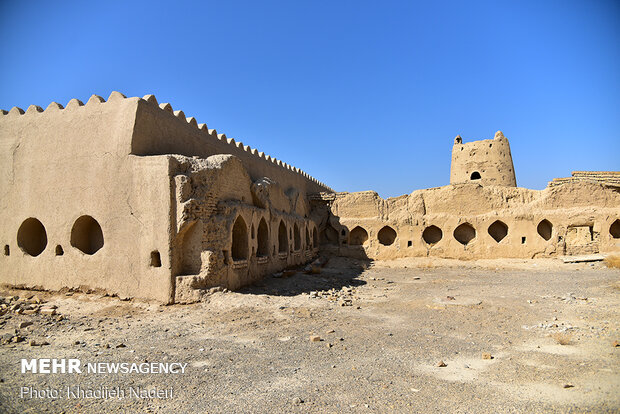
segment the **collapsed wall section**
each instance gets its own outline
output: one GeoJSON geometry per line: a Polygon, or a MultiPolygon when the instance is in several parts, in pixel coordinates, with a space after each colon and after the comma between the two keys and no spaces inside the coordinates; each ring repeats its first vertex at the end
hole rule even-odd
{"type": "Polygon", "coordinates": [[[317,225],[309,216],[310,210],[306,197],[293,188],[285,192],[278,183],[266,177],[253,181],[238,158],[229,154],[220,154],[203,159],[169,155],[171,162],[172,193],[175,200],[172,212],[172,219],[175,229],[172,252],[175,281],[175,302],[182,303],[198,301],[212,288],[219,287],[234,289],[247,285],[271,273],[305,263],[315,257],[318,252],[317,225]]]}

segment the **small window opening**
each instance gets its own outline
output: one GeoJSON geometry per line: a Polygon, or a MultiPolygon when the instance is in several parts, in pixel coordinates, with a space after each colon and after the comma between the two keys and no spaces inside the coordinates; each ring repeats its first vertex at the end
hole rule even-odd
{"type": "Polygon", "coordinates": [[[55,249],[55,255],[58,256],[62,256],[64,253],[64,251],[61,245],[57,245],[55,249]]]}
{"type": "Polygon", "coordinates": [[[475,171],[471,174],[471,180],[476,180],[481,179],[481,176],[479,172],[475,171]]]}
{"type": "Polygon", "coordinates": [[[5,256],[9,256],[10,254],[10,249],[9,245],[5,245],[4,248],[4,254],[5,256]]]}
{"type": "Polygon", "coordinates": [[[407,243],[408,248],[409,247],[412,247],[412,242],[410,239],[407,243]]]}
{"type": "Polygon", "coordinates": [[[150,253],[150,266],[153,267],[161,267],[161,259],[159,251],[155,250],[150,253]]]}
{"type": "Polygon", "coordinates": [[[342,229],[341,231],[341,235],[344,236],[346,235],[346,233],[345,229],[342,229]]]}
{"type": "Polygon", "coordinates": [[[525,236],[521,238],[521,244],[526,244],[526,238],[525,236]]]}

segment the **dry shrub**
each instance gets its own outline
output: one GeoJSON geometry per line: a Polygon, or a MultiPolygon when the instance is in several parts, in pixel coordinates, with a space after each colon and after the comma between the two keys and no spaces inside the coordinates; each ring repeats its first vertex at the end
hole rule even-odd
{"type": "Polygon", "coordinates": [[[560,345],[567,345],[571,344],[571,334],[567,333],[563,333],[557,332],[559,333],[552,334],[551,337],[560,345]]]}
{"type": "Polygon", "coordinates": [[[604,260],[604,262],[608,268],[620,268],[620,255],[609,255],[604,260]]]}

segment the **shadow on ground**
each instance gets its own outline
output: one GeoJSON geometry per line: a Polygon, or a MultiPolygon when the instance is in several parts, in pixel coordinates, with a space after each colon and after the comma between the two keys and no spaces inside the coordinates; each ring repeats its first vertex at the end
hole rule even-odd
{"type": "Polygon", "coordinates": [[[303,266],[267,276],[259,282],[241,289],[237,292],[245,294],[263,294],[279,296],[295,296],[304,293],[334,289],[339,290],[345,287],[355,287],[367,284],[358,277],[370,266],[371,261],[367,259],[356,259],[331,256],[317,274],[306,273],[303,266]]]}

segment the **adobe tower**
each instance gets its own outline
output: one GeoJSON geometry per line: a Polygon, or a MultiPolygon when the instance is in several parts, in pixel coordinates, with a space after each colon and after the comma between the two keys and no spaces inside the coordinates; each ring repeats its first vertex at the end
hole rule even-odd
{"type": "Polygon", "coordinates": [[[473,182],[483,185],[491,185],[516,187],[516,181],[509,143],[501,131],[497,131],[493,139],[475,141],[463,144],[460,135],[455,138],[452,154],[450,184],[473,182]]]}

